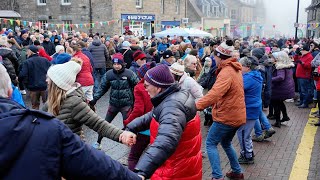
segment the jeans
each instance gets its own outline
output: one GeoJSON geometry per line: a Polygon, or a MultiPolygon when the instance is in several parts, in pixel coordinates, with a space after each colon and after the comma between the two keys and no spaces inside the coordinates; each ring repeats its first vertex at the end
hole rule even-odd
{"type": "Polygon", "coordinates": [[[40,102],[40,97],[43,104],[47,101],[47,92],[45,91],[29,91],[30,99],[31,99],[32,109],[34,109],[39,110],[40,102]]]}
{"type": "Polygon", "coordinates": [[[267,130],[271,128],[271,127],[270,123],[268,119],[262,110],[262,108],[259,116],[259,119],[256,120],[254,127],[256,137],[257,137],[261,135],[262,135],[263,131],[262,132],[262,127],[263,125],[263,129],[267,130]]]}
{"type": "Polygon", "coordinates": [[[128,156],[128,168],[133,171],[140,158],[144,151],[148,146],[150,141],[150,136],[145,135],[138,133],[137,135],[136,144],[134,144],[131,148],[130,152],[128,156]]]}
{"type": "Polygon", "coordinates": [[[248,120],[247,119],[246,124],[243,125],[238,129],[237,134],[241,151],[240,150],[240,154],[246,158],[252,158],[253,156],[253,144],[252,140],[251,133],[254,127],[257,120],[248,120]]]}
{"type": "MultiPolygon", "coordinates": [[[[123,120],[127,119],[127,118],[129,114],[132,109],[131,106],[120,107],[116,107],[111,105],[109,105],[107,113],[105,119],[107,122],[111,123],[112,121],[119,112],[122,114],[123,120]]],[[[103,137],[99,135],[98,137],[98,141],[96,141],[100,144],[102,140],[103,137]]]]}
{"type": "Polygon", "coordinates": [[[97,92],[98,89],[100,85],[101,81],[101,80],[103,76],[106,72],[106,68],[94,68],[93,74],[94,76],[94,85],[93,92],[97,92]]]}
{"type": "Polygon", "coordinates": [[[313,92],[312,84],[312,80],[308,79],[298,78],[298,82],[300,93],[300,104],[303,105],[307,105],[312,102],[313,92]]]}
{"type": "Polygon", "coordinates": [[[220,142],[222,147],[226,153],[228,158],[230,162],[231,168],[234,173],[241,173],[242,170],[238,161],[236,152],[231,143],[234,136],[238,128],[226,125],[220,123],[214,122],[211,127],[207,136],[206,143],[206,147],[211,167],[212,171],[212,176],[217,179],[222,178],[223,176],[220,164],[219,150],[218,152],[217,146],[220,142]]]}

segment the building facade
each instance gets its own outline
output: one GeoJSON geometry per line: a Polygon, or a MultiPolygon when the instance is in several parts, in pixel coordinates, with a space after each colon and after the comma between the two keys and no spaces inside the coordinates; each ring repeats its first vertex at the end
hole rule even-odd
{"type": "Polygon", "coordinates": [[[308,12],[307,23],[307,37],[311,37],[318,38],[320,37],[320,29],[319,25],[320,21],[320,0],[312,0],[310,5],[306,8],[307,14],[308,12]]]}
{"type": "Polygon", "coordinates": [[[51,30],[55,29],[66,32],[71,32],[72,30],[88,32],[91,27],[94,32],[105,32],[110,35],[124,33],[124,27],[127,26],[137,35],[142,35],[149,36],[155,32],[181,25],[182,18],[186,18],[186,4],[187,0],[106,0],[79,0],[75,1],[69,0],[5,0],[0,6],[0,10],[14,10],[21,14],[21,20],[25,21],[36,22],[32,25],[39,25],[43,29],[47,29],[51,30]],[[14,2],[15,6],[11,6],[12,2],[14,2]],[[57,24],[61,25],[58,27],[55,25],[57,24]]]}

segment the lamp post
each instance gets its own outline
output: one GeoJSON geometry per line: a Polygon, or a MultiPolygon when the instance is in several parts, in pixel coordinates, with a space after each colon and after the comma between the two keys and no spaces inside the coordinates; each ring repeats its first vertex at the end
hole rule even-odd
{"type": "MultiPolygon", "coordinates": [[[[296,24],[298,24],[299,14],[299,10],[300,0],[298,0],[297,5],[296,21],[296,24]]],[[[298,26],[294,27],[296,28],[295,31],[295,39],[296,41],[298,37],[297,36],[298,30],[298,26]]]]}
{"type": "Polygon", "coordinates": [[[92,0],[89,0],[89,18],[90,28],[89,31],[91,35],[92,33],[92,25],[93,21],[92,12],[92,0]]]}

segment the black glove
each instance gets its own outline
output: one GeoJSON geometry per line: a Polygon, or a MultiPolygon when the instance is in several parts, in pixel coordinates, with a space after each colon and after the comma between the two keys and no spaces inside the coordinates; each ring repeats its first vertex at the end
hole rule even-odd
{"type": "Polygon", "coordinates": [[[97,101],[97,100],[94,99],[90,101],[89,104],[91,106],[95,106],[95,105],[97,101]]]}
{"type": "Polygon", "coordinates": [[[302,55],[301,52],[301,48],[297,48],[295,52],[296,54],[301,56],[302,55]]]}

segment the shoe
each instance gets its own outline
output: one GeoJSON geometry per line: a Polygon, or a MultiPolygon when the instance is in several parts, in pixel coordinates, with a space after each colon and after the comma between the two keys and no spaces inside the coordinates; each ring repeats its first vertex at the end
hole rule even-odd
{"type": "Polygon", "coordinates": [[[286,99],[285,102],[292,103],[294,102],[294,99],[292,98],[290,99],[286,99]]]}
{"type": "Polygon", "coordinates": [[[297,107],[299,108],[308,108],[308,105],[303,104],[299,106],[297,107]]]}
{"type": "Polygon", "coordinates": [[[320,122],[319,122],[315,124],[313,125],[315,126],[320,126],[320,122]]]}
{"type": "Polygon", "coordinates": [[[271,127],[271,128],[265,131],[264,139],[266,139],[272,137],[274,133],[275,135],[276,131],[271,127]]]}
{"type": "Polygon", "coordinates": [[[283,117],[281,120],[281,122],[285,122],[290,120],[290,118],[288,117],[283,117]]]}
{"type": "Polygon", "coordinates": [[[282,122],[278,121],[273,124],[271,125],[275,127],[281,128],[281,123],[282,122]]]}
{"type": "Polygon", "coordinates": [[[315,115],[313,116],[319,115],[319,111],[315,111],[310,113],[312,114],[310,115],[315,115]]]}
{"type": "Polygon", "coordinates": [[[243,173],[238,173],[240,174],[236,173],[235,173],[231,171],[232,172],[228,172],[226,173],[226,177],[227,177],[233,180],[244,180],[244,177],[243,173]]]}
{"type": "Polygon", "coordinates": [[[241,154],[238,160],[239,164],[254,164],[254,158],[253,157],[249,158],[247,158],[242,155],[241,154]]]}
{"type": "Polygon", "coordinates": [[[266,117],[270,120],[276,119],[275,118],[275,116],[273,115],[269,115],[266,117]]]}
{"type": "Polygon", "coordinates": [[[26,95],[26,90],[20,90],[20,92],[22,95],[26,95]]]}
{"type": "Polygon", "coordinates": [[[93,143],[92,147],[96,149],[101,150],[102,149],[101,144],[97,143],[99,142],[94,142],[96,143],[93,143]]]}
{"type": "Polygon", "coordinates": [[[303,105],[299,102],[294,104],[296,105],[294,106],[299,106],[303,105]]]}
{"type": "Polygon", "coordinates": [[[265,138],[264,134],[263,134],[259,136],[253,135],[252,137],[252,141],[258,142],[262,142],[265,138]]]}

